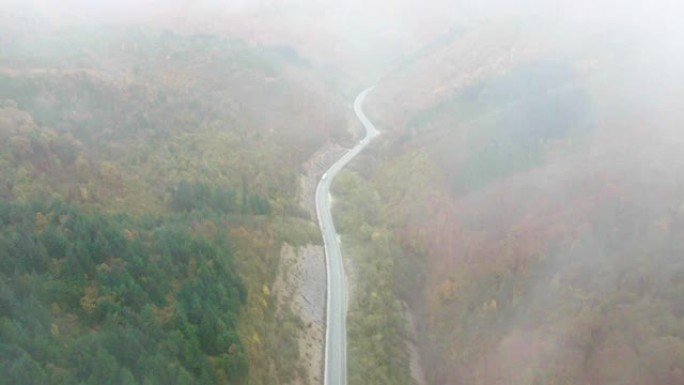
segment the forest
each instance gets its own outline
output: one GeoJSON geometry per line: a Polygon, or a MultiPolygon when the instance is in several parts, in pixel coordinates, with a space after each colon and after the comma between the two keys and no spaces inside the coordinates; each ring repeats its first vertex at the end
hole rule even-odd
{"type": "Polygon", "coordinates": [[[281,246],[321,243],[309,215],[299,208],[297,180],[302,162],[327,141],[347,139],[343,115],[335,109],[335,95],[324,90],[324,82],[304,60],[294,60],[292,50],[253,46],[225,37],[180,33],[141,27],[68,25],[30,29],[3,27],[0,74],[0,263],[2,273],[0,295],[0,384],[271,384],[292,381],[305,371],[295,363],[299,358],[298,336],[305,326],[289,311],[276,311],[276,294],[270,292],[278,271],[281,246]]]}
{"type": "Polygon", "coordinates": [[[295,258],[320,258],[321,238],[309,196],[331,160],[358,142],[361,129],[350,102],[358,91],[374,84],[363,109],[381,133],[332,183],[334,214],[342,245],[348,282],[348,380],[350,385],[589,385],[684,385],[684,167],[681,4],[667,0],[646,3],[609,0],[462,0],[356,0],[172,1],[6,0],[0,7],[0,384],[186,384],[313,385],[322,375],[311,365],[323,341],[303,338],[325,325],[303,322],[292,307],[298,288],[280,291],[287,283],[311,277],[295,258]]]}
{"type": "Polygon", "coordinates": [[[96,384],[188,384],[243,383],[248,370],[248,361],[236,330],[240,309],[247,299],[246,288],[236,273],[229,243],[225,237],[207,237],[192,231],[189,223],[207,221],[200,215],[180,215],[162,220],[152,217],[135,220],[123,215],[88,214],[68,204],[56,202],[50,205],[0,203],[0,283],[0,334],[3,375],[1,381],[7,384],[56,384],[73,383],[96,384]]]}
{"type": "Polygon", "coordinates": [[[513,22],[468,31],[453,39],[436,44],[416,60],[407,63],[370,96],[371,119],[388,130],[375,158],[366,160],[365,173],[380,202],[378,226],[386,227],[402,250],[392,254],[392,266],[413,265],[421,289],[406,295],[402,271],[394,271],[393,280],[400,283],[393,292],[419,313],[419,344],[429,384],[684,384],[684,353],[682,233],[683,147],[679,132],[683,117],[676,104],[683,93],[675,71],[681,60],[664,61],[648,42],[632,37],[633,50],[623,51],[612,44],[617,39],[628,39],[624,31],[605,32],[600,26],[578,33],[573,24],[555,26],[553,38],[538,26],[513,22]],[[569,34],[587,45],[566,47],[569,34]]]}

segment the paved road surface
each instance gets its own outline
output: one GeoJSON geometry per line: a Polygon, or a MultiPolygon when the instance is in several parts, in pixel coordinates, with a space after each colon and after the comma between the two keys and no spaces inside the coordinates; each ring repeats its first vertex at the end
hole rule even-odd
{"type": "Polygon", "coordinates": [[[354,147],[346,153],[324,173],[316,189],[316,207],[319,223],[323,236],[326,257],[327,273],[327,324],[326,333],[324,385],[346,385],[347,366],[346,361],[346,314],[347,308],[345,276],[339,242],[332,218],[329,189],[332,181],[341,169],[366,147],[371,140],[380,133],[362,112],[362,104],[367,94],[373,90],[372,86],[359,94],[354,103],[355,113],[366,129],[366,136],[354,147]]]}

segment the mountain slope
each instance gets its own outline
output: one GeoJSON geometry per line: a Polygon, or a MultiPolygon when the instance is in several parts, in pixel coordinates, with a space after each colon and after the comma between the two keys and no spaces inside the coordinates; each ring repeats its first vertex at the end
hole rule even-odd
{"type": "Polygon", "coordinates": [[[339,112],[337,97],[309,67],[269,48],[251,48],[238,41],[212,36],[186,36],[144,28],[68,26],[30,30],[7,28],[2,43],[0,77],[0,172],[2,275],[1,350],[7,383],[81,382],[86,383],[306,383],[306,368],[299,367],[299,337],[305,326],[289,309],[276,310],[277,299],[270,291],[278,271],[282,244],[297,246],[320,242],[314,223],[298,203],[300,165],[324,144],[348,140],[344,112],[339,112]]]}
{"type": "Polygon", "coordinates": [[[680,86],[675,80],[679,57],[663,46],[672,39],[648,35],[638,28],[611,30],[602,24],[540,24],[509,22],[466,31],[432,47],[380,84],[368,103],[376,109],[370,115],[387,132],[371,181],[381,195],[387,220],[407,254],[425,266],[423,293],[405,297],[419,313],[423,358],[434,384],[552,384],[619,383],[642,384],[681,383],[684,368],[681,318],[682,246],[682,140],[676,129],[682,123],[680,86]]]}

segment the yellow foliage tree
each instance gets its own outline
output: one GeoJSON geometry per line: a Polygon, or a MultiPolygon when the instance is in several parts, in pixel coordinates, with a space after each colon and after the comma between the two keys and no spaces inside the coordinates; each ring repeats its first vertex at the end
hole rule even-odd
{"type": "Polygon", "coordinates": [[[95,309],[97,305],[98,289],[95,285],[91,285],[85,289],[85,294],[80,300],[80,305],[84,312],[88,314],[92,314],[95,309]]]}
{"type": "Polygon", "coordinates": [[[43,231],[44,229],[48,224],[48,219],[42,212],[38,212],[35,216],[36,230],[39,233],[43,231]]]}

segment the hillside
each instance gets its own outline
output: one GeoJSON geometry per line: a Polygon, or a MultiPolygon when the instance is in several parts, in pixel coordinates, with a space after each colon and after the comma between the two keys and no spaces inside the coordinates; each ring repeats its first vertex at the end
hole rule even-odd
{"type": "Polygon", "coordinates": [[[634,26],[610,28],[601,22],[565,23],[509,19],[444,36],[384,80],[369,98],[370,117],[385,133],[366,174],[382,203],[380,218],[403,250],[394,254],[394,294],[408,302],[418,315],[420,351],[431,384],[643,384],[684,383],[684,349],[682,315],[682,193],[684,188],[681,134],[681,85],[676,79],[681,60],[669,37],[634,26]],[[419,293],[406,292],[405,266],[422,265],[419,293]]]}
{"type": "Polygon", "coordinates": [[[281,248],[286,242],[294,247],[320,243],[314,223],[299,203],[301,165],[326,144],[350,140],[338,98],[308,65],[272,48],[253,48],[237,40],[207,35],[184,35],[147,28],[70,25],[58,27],[43,26],[31,29],[4,27],[0,50],[0,209],[0,275],[0,350],[3,376],[0,383],[237,384],[306,383],[306,368],[299,367],[299,336],[305,325],[288,309],[276,309],[276,295],[270,292],[279,268],[281,248]]]}

